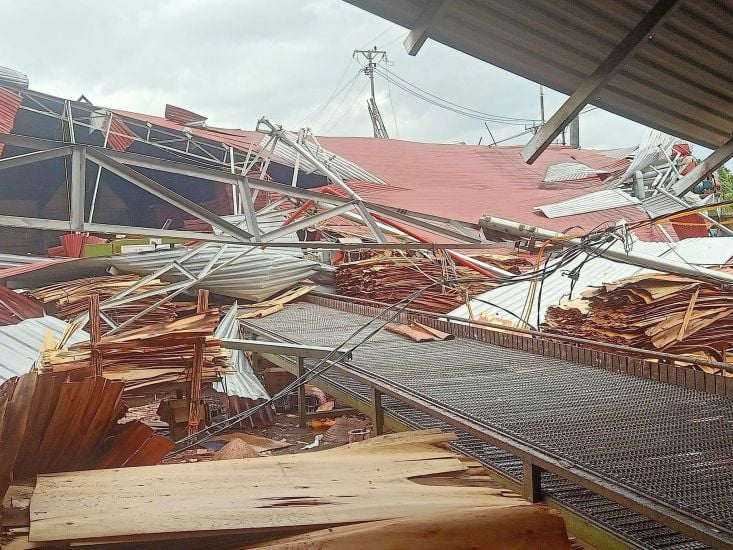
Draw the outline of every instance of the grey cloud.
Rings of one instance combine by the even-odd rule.
[[[0,63],[28,73],[33,89],[76,99],[82,93],[98,104],[161,115],[166,101],[209,116],[212,125],[252,128],[260,115],[293,127],[315,111],[324,110],[312,128],[331,135],[372,135],[365,102],[368,91],[365,75],[358,76],[353,86],[322,109],[350,60],[353,49],[373,46],[371,40],[381,34],[375,45],[388,49],[392,72],[434,94],[470,108],[509,117],[539,118],[538,85],[429,40],[417,57],[406,56],[401,42],[407,31],[338,0],[166,0],[153,2],[145,0],[111,1],[69,0],[65,2],[0,0],[5,45]],[[420,101],[378,78],[377,93],[383,117],[392,137],[423,141],[476,143],[482,135],[485,144],[489,138],[482,122],[467,119]],[[582,142],[585,147],[615,147],[637,143],[643,131],[642,126],[598,110],[583,116],[581,126]],[[495,139],[502,139],[523,130],[522,126],[490,124]],[[562,95],[547,91],[547,114],[563,101]],[[358,65],[351,61],[342,85],[357,74]],[[390,98],[397,118],[399,133],[394,126]],[[524,143],[526,136],[509,143]]]

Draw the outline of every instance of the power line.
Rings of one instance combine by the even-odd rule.
[[[411,88],[399,81],[395,80],[391,80],[392,84],[406,92],[428,103],[441,108],[472,119],[516,126],[525,126],[528,124],[534,124],[536,121],[532,119],[516,119],[494,115],[461,107],[441,99],[434,95],[437,99],[433,99]],[[375,72],[389,81],[391,72],[387,74],[378,69]]]
[[[334,122],[326,128],[325,125],[323,131],[324,133],[336,127],[346,115],[346,114],[350,112],[353,106],[363,93],[367,86],[368,82],[365,81],[362,87],[354,97],[352,101],[348,106]]]
[[[393,102],[391,94],[391,90],[390,81],[387,79],[388,100],[389,99],[393,120],[395,128],[395,134],[399,139],[399,131],[395,111]]]
[[[333,118],[339,111],[343,105],[346,99],[350,94],[353,88],[357,81],[358,77],[361,72],[361,67],[360,67],[349,82],[347,82],[339,93],[341,96],[341,98],[338,104],[329,117],[326,121],[322,126],[326,127]],[[343,91],[343,95],[341,95]]]
[[[447,100],[435,94],[433,94],[406,80],[388,69],[384,67],[384,71],[390,76],[381,75],[386,78],[391,77],[394,85],[402,84],[415,90],[421,94],[427,95],[437,101],[456,108],[465,112],[497,120],[509,121],[523,124],[528,123],[535,123],[538,119],[531,119],[511,117],[502,116],[475,110]]]
[[[354,60],[352,57],[347,65],[338,82],[328,99],[320,108],[313,112],[297,126],[302,127],[309,125],[315,125],[315,124],[325,112],[332,102],[358,77],[360,68],[348,83],[339,89],[340,85],[352,64]]]

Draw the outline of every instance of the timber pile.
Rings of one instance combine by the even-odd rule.
[[[342,264],[336,268],[336,287],[339,294],[346,296],[388,303],[396,303],[406,298],[416,291],[438,281],[448,279],[465,278],[474,279],[482,277],[473,270],[462,267],[447,267],[438,262],[427,258],[407,257],[383,257]],[[465,293],[472,295],[481,293],[491,288],[492,284],[487,278],[487,282],[443,285],[435,285],[416,298],[408,307],[435,313],[448,313],[465,302]]]
[[[30,501],[30,542],[48,545],[62,543],[73,545],[93,543],[108,546],[117,542],[135,543],[144,548],[149,540],[172,548],[177,540],[187,539],[186,547],[204,547],[226,534],[242,548],[266,539],[275,548],[352,548],[360,526],[373,536],[359,542],[373,548],[389,547],[372,522],[388,522],[381,525],[400,539],[391,548],[413,547],[403,543],[417,531],[434,538],[439,548],[482,547],[468,544],[472,540],[492,541],[492,548],[570,548],[562,519],[544,507],[530,505],[517,497],[480,480],[489,476],[467,476],[468,467],[442,445],[457,438],[453,435],[431,430],[382,436],[343,447],[312,453],[110,470],[102,470],[39,476]],[[307,538],[279,542],[271,539],[314,530]],[[326,545],[310,544],[310,540],[325,541]],[[451,520],[459,518],[460,529]]]
[[[526,258],[517,255],[509,254],[483,253],[485,254],[471,254],[470,257],[482,262],[489,264],[514,274],[518,274],[534,269],[534,264]]]
[[[135,329],[101,338],[96,348],[101,352],[103,376],[111,380],[124,381],[126,394],[146,386],[187,381],[190,377],[194,353],[194,342],[201,337],[205,337],[202,382],[214,382],[220,375],[234,372],[228,365],[228,351],[220,347],[220,341],[211,336],[219,321],[218,309],[166,323]],[[39,361],[39,371],[59,373],[68,372],[75,378],[92,372],[90,342],[84,342],[65,349],[46,350]]]
[[[627,278],[584,293],[582,298],[549,308],[546,316],[545,327],[549,331],[611,343],[674,353],[703,355],[723,361],[725,350],[733,345],[733,294],[713,284],[677,275],[653,273]]]
[[[54,304],[60,318],[68,321],[79,315],[88,311],[90,295],[98,294],[101,302],[118,294],[140,280],[139,275],[118,275],[85,278],[57,283],[29,291],[28,295],[45,304]],[[152,305],[164,295],[160,294],[104,310],[105,315],[117,324],[124,322]],[[176,316],[176,307],[170,302],[156,308],[137,321],[128,326],[132,328],[144,326],[154,323],[174,320]],[[153,280],[132,292],[131,295],[141,294],[168,285],[160,280]]]
[[[116,422],[125,415],[126,406],[121,400],[124,383],[110,381],[100,377],[88,377],[79,382],[67,382],[65,377],[51,374],[38,374],[36,371],[8,380],[0,386],[0,490],[0,502],[12,479],[21,479],[42,473],[99,468],[113,468],[157,464],[174,446],[170,440],[153,434],[153,429],[141,422],[135,421],[122,425]]]

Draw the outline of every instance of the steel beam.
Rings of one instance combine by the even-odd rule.
[[[218,235],[211,233],[205,233],[182,230],[174,230],[128,226],[106,224],[93,222],[84,224],[83,231],[107,234],[130,234],[161,238],[165,237],[228,244],[242,243],[239,239],[225,235]]]
[[[449,228],[439,226],[402,213],[396,210],[384,207],[375,204],[371,204],[367,206],[370,210],[391,218],[401,221],[409,225],[423,229],[431,233],[465,242],[474,243],[480,243],[485,241],[479,238],[470,236]]]
[[[71,223],[67,220],[58,220],[42,218],[24,217],[0,215],[0,226],[14,227],[28,229],[48,230],[57,231],[71,231]]]
[[[351,359],[351,351],[341,348],[335,349],[327,347],[303,345],[278,341],[268,341],[257,339],[232,339],[224,338],[220,340],[222,348],[260,353],[264,353],[320,360],[330,356],[345,357],[349,360]]]
[[[560,133],[582,110],[617,73],[626,61],[632,57],[646,40],[652,39],[654,29],[663,24],[667,17],[681,4],[683,0],[658,0],[630,32],[616,46],[592,73],[576,90],[557,111],[546,124],[541,127],[521,152],[522,157],[528,164],[532,164]]]
[[[243,182],[242,176],[217,170],[164,160],[137,154],[87,146],[88,155],[100,154],[122,165],[155,170],[237,186]],[[326,205],[339,205],[354,204],[352,199],[310,190],[295,188],[281,184],[246,177],[246,184],[252,190],[275,193],[305,200],[311,200]],[[382,212],[386,215],[400,219],[431,232],[437,228],[429,221],[448,223],[454,220],[402,209],[396,209],[366,202],[356,205],[361,223],[367,224],[374,233],[374,229],[369,222],[371,219],[370,210]],[[33,150],[63,147],[65,143],[0,133],[0,142]],[[481,242],[476,239],[450,230],[441,229],[441,234],[450,234],[450,238],[454,238],[462,243]],[[461,222],[468,229],[478,229],[476,224]],[[372,220],[379,232],[384,234],[378,223]],[[145,178],[138,172],[130,170],[133,175]],[[210,238],[207,240],[222,242],[218,239]],[[268,211],[266,206],[261,212]]]
[[[72,230],[77,231],[84,231],[85,210],[86,158],[86,149],[82,146],[78,146],[73,148],[71,155],[72,159],[71,166],[71,171],[69,201],[70,222]]]
[[[17,167],[52,159],[57,158],[71,154],[72,150],[72,146],[63,146],[45,150],[40,150],[8,158],[0,159],[0,170]]]
[[[307,418],[307,401],[305,383],[298,384],[298,410],[299,428],[306,428],[308,423]],[[306,373],[303,357],[298,356],[296,359],[297,363],[297,377],[302,380],[305,377]]]
[[[244,180],[238,180],[239,193],[242,198],[244,205],[244,214],[247,221],[247,229],[252,233],[255,238],[260,238],[261,233],[259,227],[256,213],[254,205],[254,201],[248,179],[245,176]]]
[[[348,203],[306,218],[304,218],[269,232],[261,235],[261,240],[265,242],[274,240],[281,236],[290,234],[300,230],[342,214],[354,208],[354,204]]]
[[[404,41],[403,44],[408,54],[415,57],[429,36],[429,32],[436,22],[442,17],[452,0],[431,0],[430,4],[421,15]]]
[[[592,249],[596,254],[611,259],[654,270],[672,273],[726,283],[733,284],[733,275],[728,273],[697,266],[679,261],[675,261],[638,252],[631,251],[627,253],[622,246],[611,247],[602,245]],[[582,245],[581,237],[570,238],[565,234],[547,230],[494,217],[484,216],[480,219],[480,225],[490,231],[496,231],[516,237],[531,238],[542,240],[550,240],[563,247]],[[592,247],[593,243],[587,243]]]
[[[142,189],[158,197],[188,213],[204,221],[230,235],[246,243],[252,238],[252,234],[228,222],[217,215],[138,172],[114,160],[105,154],[97,150],[90,150],[87,154],[89,159],[111,172]]]
[[[706,175],[714,171],[720,167],[733,157],[733,135],[731,135],[727,141],[723,144],[704,160],[701,162],[691,171],[672,185],[672,193],[678,196],[682,196],[704,179]]]

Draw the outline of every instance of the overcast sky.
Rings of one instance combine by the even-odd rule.
[[[429,40],[416,57],[407,56],[401,42],[408,31],[339,0],[65,0],[0,0],[3,23],[3,43],[0,64],[28,73],[32,89],[76,100],[82,92],[95,104],[163,116],[164,104],[171,103],[208,116],[211,125],[252,129],[261,115],[292,129],[306,122],[320,135],[372,135],[365,102],[369,92],[367,79],[352,56],[353,50],[375,46],[388,52],[390,72],[449,102],[494,115],[526,119],[539,118],[539,87],[534,83]],[[377,100],[390,136],[419,141],[485,143],[490,139],[482,121],[466,118],[427,103],[376,77]],[[639,143],[644,127],[597,109],[581,117],[581,146],[591,148],[611,148]],[[522,131],[525,126],[490,123],[496,141]],[[546,111],[549,116],[563,100],[562,94],[546,91]],[[506,143],[525,143],[526,135]]]

